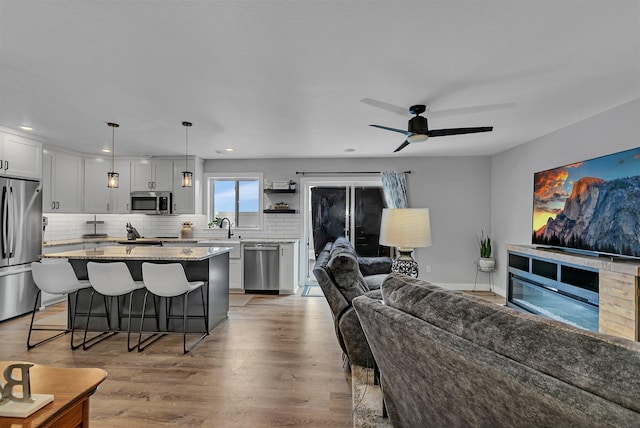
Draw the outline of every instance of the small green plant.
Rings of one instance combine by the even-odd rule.
[[[482,230],[481,236],[479,239],[478,237],[480,249],[480,257],[483,258],[490,258],[492,253],[491,240],[489,236],[487,234],[486,238],[483,231]]]
[[[215,227],[219,227],[223,219],[224,218],[219,217],[215,217],[214,220],[208,223],[208,227],[210,228]]]
[[[296,182],[292,179],[290,179],[288,183],[291,186],[295,186],[296,184]]]

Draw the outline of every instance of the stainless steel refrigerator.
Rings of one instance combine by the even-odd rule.
[[[0,321],[26,313],[32,310],[37,293],[37,289],[31,275],[30,263],[39,259],[42,248],[42,187],[38,181],[9,178],[0,178],[0,220],[1,224],[0,241]]]

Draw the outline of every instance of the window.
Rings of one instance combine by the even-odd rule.
[[[261,228],[262,223],[261,208],[262,204],[261,191],[262,176],[253,175],[241,176],[236,174],[234,175],[223,176],[217,175],[208,177],[209,206],[208,208],[209,222],[213,221],[217,217],[224,218],[228,218],[231,222],[234,228]]]

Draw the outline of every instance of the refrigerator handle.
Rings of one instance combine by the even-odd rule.
[[[8,249],[9,253],[9,258],[13,258],[15,254],[16,240],[16,235],[17,231],[15,207],[15,196],[13,191],[13,187],[8,187],[8,216],[10,224],[9,225],[9,245]]]
[[[2,191],[2,199],[0,208],[1,212],[2,225],[1,238],[0,246],[2,251],[2,258],[8,258],[7,252],[8,230],[8,205],[7,186],[3,186]]]

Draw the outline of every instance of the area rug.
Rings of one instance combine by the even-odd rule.
[[[229,294],[229,306],[232,307],[244,307],[253,297],[253,295],[249,294]]]
[[[324,297],[324,295],[320,286],[312,285],[305,285],[305,286],[301,294],[302,297]]]
[[[364,367],[356,365],[351,365],[352,385],[353,415],[353,424],[354,428],[391,428],[391,424],[388,418],[382,418],[382,396],[380,386],[373,384],[373,369],[368,369]]]

